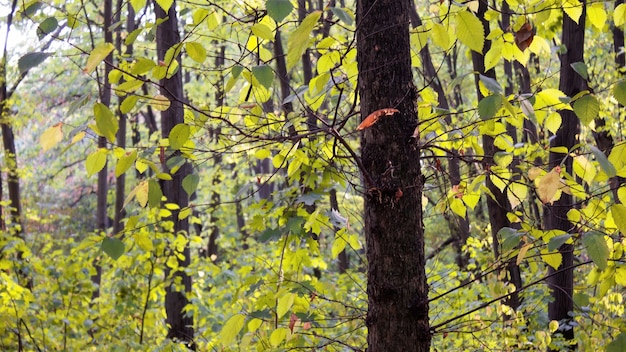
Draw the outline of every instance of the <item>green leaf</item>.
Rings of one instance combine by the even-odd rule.
[[[87,59],[87,63],[83,71],[88,74],[94,71],[97,66],[114,50],[114,45],[111,43],[102,43],[94,48]]]
[[[596,159],[599,163],[602,169],[607,175],[609,177],[615,177],[616,175],[616,170],[612,163],[611,164],[605,154],[596,147],[592,145],[588,145],[594,155]]]
[[[148,183],[148,206],[151,208],[155,208],[160,206],[163,194],[161,188],[159,184],[156,180],[152,179],[150,179]]]
[[[494,95],[491,95],[484,98],[478,103],[478,108],[479,116],[484,120],[488,120],[494,117],[495,115],[500,109],[502,105],[502,96],[498,94]]]
[[[36,31],[39,39],[43,39],[47,34],[51,33],[55,30],[56,30],[58,26],[58,22],[56,18],[52,17],[48,17],[48,18],[41,22]]]
[[[626,332],[621,332],[612,342],[608,344],[606,348],[606,352],[622,352],[626,351]]]
[[[290,310],[293,305],[296,295],[297,294],[292,293],[288,293],[283,296],[279,298],[278,297],[277,312],[277,316],[279,319],[283,316]]]
[[[613,220],[619,231],[624,235],[626,235],[626,206],[622,204],[615,204],[610,207]]]
[[[156,2],[167,14],[169,10],[172,7],[174,0],[156,0]]]
[[[573,235],[569,234],[563,234],[565,235],[561,235],[553,237],[549,240],[548,247],[548,251],[552,252],[556,250],[562,245],[566,243],[571,237]]]
[[[583,62],[577,62],[570,64],[570,65],[574,71],[580,75],[581,77],[587,81],[588,79],[588,72],[586,64]]]
[[[118,85],[116,92],[117,96],[123,96],[127,94],[127,93],[131,93],[134,92],[143,86],[144,82],[140,80],[131,79],[131,80],[124,82],[123,83]]]
[[[456,21],[456,35],[460,42],[468,47],[472,50],[482,54],[485,39],[484,36],[484,28],[481,22],[474,14],[469,11],[462,11],[457,14]]]
[[[576,114],[579,118],[582,124],[587,125],[597,118],[599,113],[600,107],[598,100],[593,96],[588,94],[574,101],[573,109]]]
[[[117,119],[115,117],[108,107],[101,103],[96,103],[94,106],[94,113],[96,121],[96,127],[97,131],[95,131],[98,135],[106,137],[109,142],[114,143],[116,136],[117,131],[119,127]]]
[[[330,9],[334,15],[338,17],[344,23],[349,26],[353,24],[353,17],[346,11],[342,8],[336,7],[331,7]]]
[[[106,164],[107,158],[107,148],[100,148],[89,155],[86,160],[86,169],[89,177],[90,176],[97,173],[103,169]]]
[[[589,256],[598,267],[598,268],[602,270],[606,269],[608,265],[607,263],[609,256],[610,252],[607,244],[603,234],[599,232],[594,231],[588,232],[583,235],[583,244]]]
[[[229,319],[224,325],[220,333],[219,340],[223,345],[229,345],[237,336],[243,328],[245,320],[245,316],[241,314],[236,314]]]
[[[479,77],[480,81],[484,84],[487,89],[494,93],[501,94],[505,93],[501,85],[493,78],[480,74]]]
[[[33,52],[23,55],[18,61],[18,68],[21,74],[25,74],[29,70],[37,66],[45,61],[52,54],[43,52]]]
[[[293,5],[292,5],[290,0],[268,0],[266,3],[266,8],[268,15],[278,23],[282,21],[286,17],[290,14],[293,9]]]
[[[205,61],[206,57],[206,51],[204,47],[200,44],[196,42],[188,42],[184,45],[186,46],[186,51],[189,57],[193,60],[199,63],[203,63]]]
[[[290,36],[288,40],[287,59],[287,70],[290,70],[301,58],[301,57],[309,45],[310,36],[312,31],[317,24],[322,14],[322,11],[314,11],[305,17],[305,18],[299,26]]]
[[[197,174],[190,174],[186,176],[185,177],[182,182],[182,186],[186,193],[191,197],[191,196],[197,189],[199,182],[199,175]]]
[[[126,114],[130,112],[135,106],[138,100],[139,100],[139,96],[133,95],[131,95],[126,97],[120,105],[120,111],[122,114]]]
[[[125,247],[123,242],[119,239],[106,236],[103,240],[101,246],[102,251],[114,260],[116,260],[124,253]]]
[[[502,248],[502,252],[504,253],[508,252],[518,246],[522,237],[522,233],[513,228],[507,227],[503,227],[498,231],[497,235],[502,239],[501,244]]]
[[[190,126],[186,124],[182,123],[174,126],[170,132],[169,137],[169,143],[171,148],[175,150],[179,150],[189,139],[190,135]]]
[[[618,83],[614,85],[612,91],[613,95],[620,105],[621,104],[622,106],[626,106],[626,81],[619,81]]]
[[[252,67],[252,72],[254,76],[259,82],[263,86],[268,89],[271,88],[274,78],[274,73],[271,67],[267,65],[256,66]]]
[[[116,165],[115,172],[116,177],[118,177],[125,173],[135,162],[137,158],[137,150],[135,150],[130,153],[128,153],[124,155],[119,158]]]

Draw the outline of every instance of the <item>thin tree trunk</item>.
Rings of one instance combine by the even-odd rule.
[[[556,333],[561,335],[567,340],[574,340],[573,318],[570,314],[573,310],[573,244],[564,244],[559,248],[559,252],[562,256],[562,261],[557,271],[549,266],[548,288],[549,286],[553,300],[548,304],[548,313],[549,319],[559,321],[560,328]],[[567,50],[561,56],[559,89],[568,96],[572,96],[588,88],[587,83],[570,65],[576,62],[583,62],[584,44],[585,19],[586,15],[584,0],[582,2],[583,12],[577,24],[563,12],[562,44]],[[563,192],[559,200],[551,204],[545,204],[545,230],[559,229],[567,232],[572,231],[573,227],[567,217],[567,213],[573,206],[573,200],[572,196]],[[578,118],[572,110],[560,110],[562,123],[556,134],[551,140],[550,147],[566,147],[569,151],[576,143],[580,128]],[[572,158],[568,155],[563,161],[563,154],[549,152],[549,167],[553,168],[559,166],[565,169],[572,175]]]
[[[501,257],[499,240],[497,234],[499,230],[510,225],[507,215],[509,210],[508,201],[504,193],[499,188],[495,186],[490,177],[486,177],[486,185],[492,195],[486,195],[487,208],[491,225],[492,239],[494,256],[498,261]],[[482,53],[472,51],[472,59],[474,71],[487,77],[495,79],[495,69],[485,70],[484,61],[484,55],[490,50],[490,41],[486,40]],[[495,164],[493,158],[498,150],[494,143],[494,137],[487,135],[483,135],[483,148],[485,154],[483,160],[483,168],[489,171]],[[490,32],[489,23],[484,16],[488,6],[486,0],[480,0],[477,15],[483,25],[486,39]],[[509,281],[519,286],[521,279],[518,266],[511,262],[507,267],[509,276]],[[516,291],[507,301],[508,305],[514,308],[519,307],[519,298]],[[484,98],[479,88],[479,76],[475,75],[475,82],[479,102]]]
[[[469,223],[466,218],[453,213],[452,216],[447,217],[451,235],[454,239],[453,245],[455,250],[456,256],[455,260],[460,269],[465,269],[468,263],[469,257],[462,249],[470,235]],[[430,85],[438,95],[438,101],[440,109],[449,110],[450,106],[447,96],[440,81],[429,50],[427,43],[420,52],[421,61],[422,61],[425,84]],[[454,150],[450,150],[450,155],[448,161],[448,173],[449,179],[451,186],[460,185],[461,181],[460,162],[458,153]],[[423,25],[421,19],[417,12],[415,2],[411,0],[411,21],[413,28]],[[448,125],[452,123],[450,115],[446,115],[445,120]]]
[[[186,294],[191,292],[192,278],[183,270],[189,266],[191,260],[189,244],[187,244],[182,253],[182,259],[178,257],[178,269],[174,272],[166,267],[166,276],[169,283],[166,287],[165,307],[168,329],[167,338],[186,342],[189,348],[195,350],[194,337],[193,317],[184,313],[183,309],[189,302]],[[165,78],[161,80],[161,94],[168,98],[171,104],[169,108],[161,113],[161,126],[162,138],[167,138],[174,125],[184,123],[182,74],[180,68],[170,79]],[[166,13],[158,4],[154,3],[156,17],[160,19],[166,19],[157,26],[156,38],[158,59],[163,60],[168,49],[180,42],[180,35],[178,31],[177,19],[176,2],[174,2]],[[186,161],[172,176],[172,180],[162,182],[163,194],[169,203],[177,204],[180,209],[188,207],[189,199],[182,186],[183,179],[191,173],[191,165]],[[172,211],[171,219],[174,223],[173,233],[188,235],[189,229],[188,219],[179,219],[177,211]],[[180,154],[168,149],[166,159]],[[162,166],[164,172],[170,172],[165,161]],[[180,61],[180,56],[176,58]]]
[[[423,183],[420,167],[420,153],[416,146],[409,142],[416,126],[416,89],[413,84],[410,56],[409,25],[409,2],[405,0],[358,0],[357,5],[357,58],[359,69],[359,89],[362,118],[379,109],[394,108],[400,112],[383,119],[375,125],[364,131],[362,142],[362,163],[366,189],[364,218],[368,264],[368,280],[367,289],[369,306],[366,321],[368,329],[368,351],[409,351],[424,352],[429,351],[431,337],[428,318],[428,289],[425,272],[424,245],[424,232],[421,203]]]
[[[96,220],[96,231],[100,234],[106,234],[108,216],[107,218],[108,174],[108,161],[103,168],[98,172],[97,181],[97,197]],[[109,109],[111,101],[111,86],[108,79],[113,62],[113,56],[111,52],[105,59],[104,73],[102,77],[103,82],[100,87],[100,102]],[[112,0],[104,0],[104,20],[103,29],[105,42],[109,43],[113,43],[113,36],[110,28],[112,21]],[[99,257],[94,262],[96,273],[91,278],[94,285],[94,290],[92,293],[92,302],[99,297],[102,272],[102,268],[99,262]],[[107,142],[106,137],[100,136],[98,139],[98,148],[107,148]]]

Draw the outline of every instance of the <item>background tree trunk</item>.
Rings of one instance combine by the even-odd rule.
[[[165,308],[167,317],[166,321],[168,325],[168,338],[187,342],[188,347],[196,349],[192,342],[194,337],[193,317],[183,313],[183,309],[189,302],[186,296],[191,290],[191,277],[184,272],[184,268],[188,267],[190,263],[190,249],[188,243],[183,250],[183,259],[178,259],[179,268],[173,274],[166,268],[166,277],[172,281],[166,286]],[[167,138],[172,128],[176,125],[184,122],[182,75],[180,67],[177,72],[170,78],[161,80],[161,94],[168,98],[171,103],[170,108],[161,113],[161,125],[162,137]],[[174,2],[166,14],[159,5],[155,3],[155,11],[157,18],[168,19],[158,25],[156,34],[158,58],[163,61],[167,50],[180,42],[180,35],[178,31],[177,20],[176,3]],[[172,180],[162,182],[162,191],[168,202],[176,204],[182,209],[188,206],[189,200],[188,196],[183,189],[182,184],[183,178],[191,173],[191,165],[186,162],[172,176]],[[181,221],[178,217],[178,211],[172,211],[171,219],[174,223],[173,233],[188,235],[189,225],[187,217]],[[166,150],[166,159],[176,156],[178,152]],[[162,166],[165,172],[170,172],[165,162]],[[180,61],[180,56],[176,58]]]
[[[415,103],[416,91],[413,83],[410,59],[409,26],[409,2],[405,0],[362,0],[357,2],[357,18],[358,24],[357,39],[359,74],[359,92],[361,99],[361,113],[363,118],[376,110],[384,108],[397,108],[400,112],[392,116],[385,116],[375,125],[364,131],[362,142],[363,170],[366,190],[365,201],[365,229],[368,264],[368,282],[367,289],[369,306],[366,322],[368,329],[368,351],[429,351],[431,338],[428,319],[428,292],[424,267],[424,237],[422,217],[422,180],[419,151],[410,138],[417,124]]]
[[[574,331],[573,326],[568,324],[574,321],[570,315],[573,310],[573,244],[564,244],[558,249],[562,256],[562,261],[557,271],[549,266],[548,288],[550,288],[553,301],[549,303],[548,308],[549,319],[559,321],[560,327],[557,333],[562,335],[566,340],[574,340]],[[559,90],[571,97],[582,91],[587,89],[587,83],[570,65],[575,62],[583,62],[584,42],[585,20],[586,15],[584,9],[578,24],[563,13],[562,44],[566,48],[566,52],[561,55]],[[573,206],[572,196],[563,192],[559,200],[545,206],[545,230],[559,229],[568,232],[572,231],[573,226],[567,218],[567,213]],[[578,118],[572,110],[560,110],[562,124],[550,144],[551,148],[563,146],[570,150],[576,143],[580,128]],[[549,157],[549,168],[560,166],[572,175],[572,158],[568,156],[563,160],[564,154],[550,152]]]

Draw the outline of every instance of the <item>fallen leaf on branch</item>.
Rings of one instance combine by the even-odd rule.
[[[399,110],[392,108],[383,108],[385,109],[380,109],[373,112],[367,116],[357,128],[357,130],[362,130],[370,127],[376,123],[382,115],[383,116],[389,116],[394,114],[395,113],[399,112]]]

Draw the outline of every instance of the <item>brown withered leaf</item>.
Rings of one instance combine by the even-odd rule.
[[[394,114],[395,113],[399,112],[399,110],[392,108],[383,108],[385,109],[380,109],[373,112],[367,116],[357,128],[357,130],[362,130],[370,127],[376,123],[382,115],[383,116],[389,116]]]
[[[531,44],[533,40],[534,36],[532,25],[527,21],[515,34],[515,43],[521,51],[523,51],[528,48]]]

